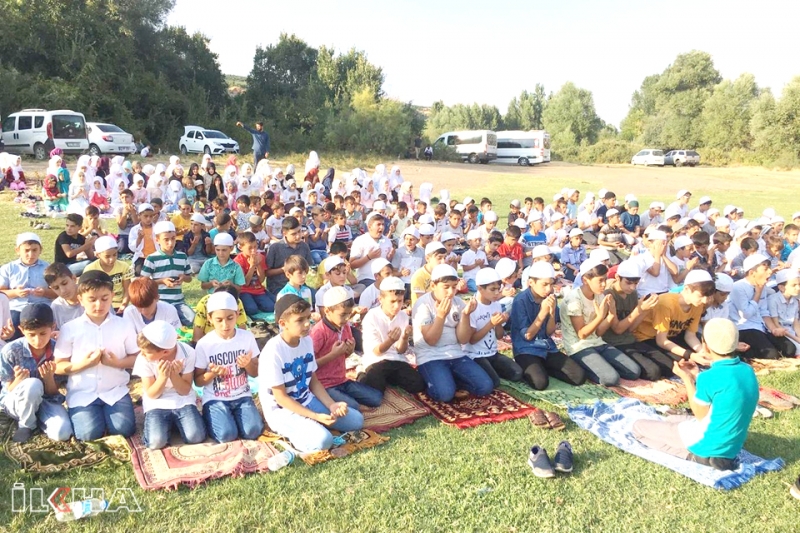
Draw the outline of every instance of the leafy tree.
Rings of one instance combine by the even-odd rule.
[[[539,130],[543,129],[543,122],[542,118],[546,100],[544,86],[537,83],[534,92],[522,91],[519,97],[513,98],[509,104],[507,112],[503,119],[505,128],[512,130]]]
[[[701,117],[702,128],[702,144],[706,147],[730,150],[737,148],[749,148],[752,141],[750,129],[750,122],[752,114],[751,105],[758,96],[759,90],[753,75],[749,74],[744,74],[734,81],[724,80],[714,88],[712,95],[706,100]]]
[[[544,127],[551,135],[555,149],[558,150],[566,146],[577,145],[583,143],[593,144],[597,140],[599,133],[604,126],[603,121],[597,116],[594,105],[592,93],[587,90],[578,88],[571,82],[567,82],[560,90],[549,98],[543,113],[543,119]]]

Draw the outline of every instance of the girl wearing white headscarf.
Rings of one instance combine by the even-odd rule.
[[[430,202],[432,195],[433,184],[429,183],[430,182],[426,182],[421,184],[419,190],[420,200],[425,202],[426,204],[430,205]]]
[[[136,205],[143,203],[149,203],[150,199],[150,195],[145,187],[145,181],[144,177],[140,174],[135,174],[133,180],[133,185],[131,185],[130,189],[133,193],[133,201]]]
[[[183,192],[183,187],[180,181],[170,181],[163,196],[164,206],[164,210],[167,214],[176,211],[178,202],[184,197]]]
[[[237,194],[237,198],[241,196],[250,196],[253,191],[250,181],[249,176],[243,176],[239,178],[239,182]]]
[[[210,154],[204,154],[201,161],[200,168],[200,174],[204,175],[207,171],[208,167],[208,163],[210,163],[212,159],[212,158]]]
[[[4,176],[6,182],[11,190],[22,191],[26,189],[26,183],[20,156],[15,156],[6,154],[6,162],[7,168],[5,169]]]
[[[89,200],[90,205],[94,206],[102,213],[106,213],[111,208],[108,199],[108,192],[101,177],[97,176],[92,181],[92,185],[90,189]]]
[[[228,183],[234,183],[235,186],[237,182],[237,168],[233,165],[228,165],[225,169],[223,176],[223,181],[226,187]]]
[[[115,210],[122,205],[121,194],[127,187],[126,179],[123,177],[114,178],[112,189],[110,193],[110,207]]]
[[[404,179],[401,173],[400,167],[396,165],[392,167],[389,178],[389,187],[393,194],[395,200],[397,200],[399,196],[400,191],[400,187],[404,181]]]
[[[376,198],[376,193],[373,181],[370,179],[366,179],[364,186],[361,190],[361,203],[367,210],[371,210],[374,202]]]
[[[338,195],[343,197],[347,195],[347,192],[340,179],[335,177],[332,182],[331,189],[331,196],[332,198]]]
[[[299,199],[300,195],[297,189],[295,179],[288,179],[287,182],[288,188],[284,190],[281,194],[281,201],[285,204],[290,202],[294,202]]]
[[[260,192],[264,191],[272,173],[272,169],[268,160],[263,159],[258,162],[252,179],[251,180],[251,187],[253,187]]]
[[[268,190],[272,192],[276,200],[279,199],[282,191],[282,188],[278,180],[273,177],[269,182],[268,186]]]
[[[171,166],[179,166],[180,164],[180,159],[178,156],[174,155],[170,157],[169,161]]]
[[[375,167],[375,171],[372,177],[373,184],[380,193],[380,182],[381,178],[387,178],[388,183],[388,175],[386,171],[386,164],[380,164]]]
[[[85,217],[85,209],[89,206],[88,195],[85,172],[81,170],[75,171],[74,179],[69,187],[69,202],[67,208],[67,213],[75,213]]]

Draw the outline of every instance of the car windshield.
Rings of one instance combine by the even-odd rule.
[[[203,133],[206,138],[217,139],[226,139],[229,137],[223,133],[218,131],[212,130],[204,130]]]
[[[115,125],[107,124],[96,124],[97,128],[102,132],[107,133],[124,133],[124,130]]]
[[[663,151],[659,150],[655,150],[651,153],[655,156],[662,156],[664,155]]]

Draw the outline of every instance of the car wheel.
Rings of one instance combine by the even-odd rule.
[[[682,167],[683,165],[683,161],[679,160],[676,160],[674,163],[675,166],[678,167]]]
[[[45,146],[41,143],[36,143],[34,146],[34,156],[36,160],[45,160],[46,156],[46,151]]]
[[[181,144],[180,151],[182,155],[187,155],[188,152],[186,146]]]
[[[518,165],[521,166],[529,166],[530,164],[528,158],[522,157],[518,159]]]
[[[209,155],[211,154],[211,150],[210,150],[209,146],[205,146],[204,149],[204,154]]]
[[[468,156],[467,161],[471,164],[476,164],[479,162],[477,154],[473,153]]]
[[[90,156],[100,156],[102,153],[98,146],[95,144],[91,144],[88,152]]]

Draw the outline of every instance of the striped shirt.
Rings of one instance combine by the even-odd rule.
[[[184,274],[190,276],[192,272],[189,264],[187,254],[175,250],[171,256],[161,251],[148,256],[145,260],[141,271],[142,275],[157,280],[168,278],[176,278]],[[159,291],[160,300],[169,304],[180,304],[184,302],[184,297],[181,286],[169,287],[160,283],[158,287]]]

